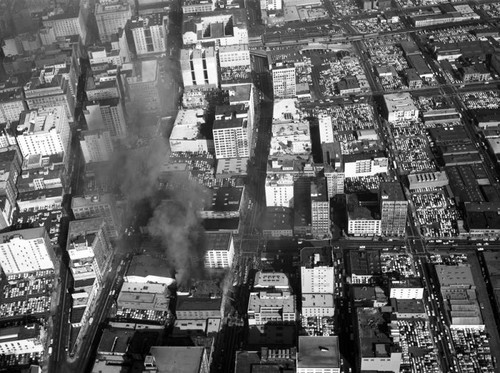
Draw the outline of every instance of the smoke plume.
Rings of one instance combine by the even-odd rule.
[[[169,199],[162,201],[156,208],[148,224],[148,230],[153,237],[159,237],[166,250],[167,259],[172,263],[176,271],[176,279],[180,285],[186,284],[195,273],[197,278],[203,274],[205,249],[204,242],[204,231],[199,217],[197,212],[202,206],[206,193],[204,188],[192,181],[183,186],[182,190],[175,190],[169,193]]]

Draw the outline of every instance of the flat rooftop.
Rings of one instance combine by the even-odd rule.
[[[439,282],[441,287],[466,286],[474,286],[475,284],[470,265],[449,266],[445,265],[436,265],[435,267]]]
[[[159,373],[199,373],[203,361],[204,351],[204,347],[191,346],[187,347],[169,346],[155,346],[150,348],[150,353],[154,358]]]
[[[308,248],[303,248],[300,252],[301,266],[306,268],[323,267],[333,267],[333,250],[329,247],[306,247]]]
[[[153,276],[173,278],[173,274],[169,264],[166,259],[155,257],[148,255],[141,254],[133,256],[129,267],[126,276],[135,276],[142,277]]]
[[[340,362],[339,341],[337,336],[328,336],[324,337],[320,336],[299,336],[297,360],[297,368],[340,368]]]
[[[283,288],[284,287],[289,288],[289,279],[284,273],[280,272],[266,272],[258,271],[255,276],[254,287],[257,288],[279,287]]]

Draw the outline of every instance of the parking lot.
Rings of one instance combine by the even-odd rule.
[[[437,373],[441,372],[438,359],[438,351],[433,341],[433,338],[429,329],[429,324],[427,320],[397,320],[400,338],[400,343],[402,351],[401,373]]]
[[[458,231],[457,220],[462,219],[461,214],[457,208],[453,200],[447,196],[444,188],[437,188],[431,192],[411,194],[412,202],[416,210],[416,219],[420,227],[422,235],[429,238],[434,237],[454,237],[458,235]]]
[[[474,373],[478,372],[491,373],[495,372],[493,364],[487,332],[475,329],[451,329],[451,333],[457,361],[461,372],[468,373]]]
[[[500,108],[500,95],[498,91],[494,91],[490,90],[491,91],[470,92],[459,94],[462,101],[468,109],[481,109],[485,108],[490,109],[496,109]]]

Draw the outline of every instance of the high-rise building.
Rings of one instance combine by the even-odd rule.
[[[46,70],[41,70],[39,76],[31,79],[24,87],[25,99],[29,109],[30,110],[52,106],[63,105],[67,117],[70,122],[74,121],[75,98],[73,90],[68,76],[60,73],[54,74],[49,74]]]
[[[99,129],[105,129],[109,131],[112,138],[122,138],[126,136],[127,130],[124,110],[120,98],[112,98],[97,101],[87,104],[84,113],[87,125],[90,130]]]
[[[405,198],[400,182],[382,182],[380,185],[379,194],[379,198],[381,206],[381,234],[388,236],[404,236],[406,231],[406,227],[408,208],[408,202]]]
[[[95,278],[102,283],[103,277],[110,266],[113,255],[113,249],[111,245],[107,234],[106,223],[103,218],[90,218],[92,219],[75,220],[70,223],[68,233],[67,249],[70,259],[70,267],[75,281],[79,279]],[[88,272],[82,270],[88,265]]]
[[[292,175],[286,174],[270,174],[272,175],[267,175],[265,183],[266,207],[275,207],[279,206],[286,207],[293,207],[294,189],[294,179]]]
[[[26,109],[23,98],[23,93],[21,87],[15,87],[9,88],[0,89],[0,123],[9,123],[13,122],[18,121],[21,113]]]
[[[82,131],[80,135],[80,146],[86,163],[101,162],[110,160],[113,152],[113,146],[109,130],[99,129]]]
[[[228,268],[232,265],[234,254],[234,245],[233,238],[231,233],[207,232],[206,235],[206,240],[205,267],[210,268]]]
[[[115,239],[118,235],[118,232],[120,228],[120,222],[117,213],[115,200],[111,194],[104,194],[102,195],[97,195],[82,197],[74,197],[71,201],[71,206],[75,219],[81,219],[101,217],[105,219],[106,223],[106,228],[108,236]]]
[[[245,9],[229,9],[225,10],[220,10],[199,16],[191,16],[185,17],[182,27],[183,46],[194,45],[200,43],[214,43],[218,46],[237,45],[249,44],[247,24],[247,15]]]
[[[97,24],[100,40],[103,42],[111,41],[113,35],[117,33],[120,28],[124,28],[128,20],[133,16],[131,5],[125,1],[117,1],[113,3],[103,3],[101,2],[96,4],[94,13]]]
[[[43,270],[54,269],[56,258],[47,232],[44,227],[38,227],[29,229],[7,232],[0,235],[0,265],[6,276]]]
[[[283,6],[283,1],[281,0],[260,0],[260,6],[261,10],[273,11],[277,10],[281,10]]]
[[[222,119],[215,119],[213,126],[213,134],[216,159],[231,158],[244,158],[250,156],[252,140],[252,126],[249,122],[247,116],[243,117],[239,117],[235,114],[230,117],[226,117]]]
[[[333,260],[333,253],[331,248],[327,247],[309,247],[307,248],[303,248],[300,253],[301,263],[301,290],[303,294],[312,293],[316,293],[320,294],[324,293],[333,294],[335,287],[335,278]]]
[[[345,176],[344,172],[340,171],[336,171],[333,167],[327,165],[324,169],[324,175],[327,181],[327,187],[328,197],[331,198],[338,194],[344,194],[345,182]]]
[[[43,27],[53,29],[56,37],[64,37],[78,35],[82,38],[83,43],[85,43],[87,34],[87,30],[83,14],[79,6],[69,9],[65,12],[60,8],[50,10],[49,12],[42,16],[42,21]]]
[[[272,67],[273,91],[275,98],[291,98],[296,96],[296,69],[294,65],[286,65],[282,63],[279,63]]]
[[[67,157],[70,145],[70,128],[68,120],[65,114],[63,105],[62,106],[47,107],[25,112],[21,115],[17,131],[19,134],[17,137],[18,144],[22,154],[23,158],[27,158],[28,156],[38,154],[43,156],[64,153],[67,162]]]
[[[18,190],[16,184],[21,171],[21,166],[22,162],[20,152],[16,146],[14,149],[0,152],[0,199],[2,202],[0,205],[1,216],[0,214],[0,229],[6,228],[12,224],[12,220],[16,205],[16,201],[18,194]]]
[[[126,29],[129,30],[132,37],[136,55],[139,57],[147,56],[153,54],[166,53],[166,41],[168,29],[168,13],[158,13],[156,14],[150,14],[142,17],[138,16],[133,17],[127,22]]]
[[[316,178],[311,181],[311,229],[313,237],[320,239],[330,238],[331,233],[330,204],[327,191],[326,178]]]
[[[180,59],[184,87],[194,87],[217,88],[219,83],[217,56],[216,51],[212,46],[207,48],[199,49],[182,49]]]

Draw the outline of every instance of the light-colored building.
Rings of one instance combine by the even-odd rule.
[[[204,111],[201,109],[186,109],[178,112],[169,140],[170,148],[172,152],[190,152],[194,153],[207,152],[213,153],[214,149],[214,141],[207,139],[202,135],[201,128],[205,124],[204,115]]]
[[[49,11],[49,12],[42,16],[42,24],[44,28],[52,28],[56,38],[77,35],[79,35],[84,43],[86,42],[87,29],[82,11],[78,7],[70,12],[64,13],[61,8],[57,8]]]
[[[403,120],[409,120],[413,121],[417,120],[419,115],[419,111],[414,102],[410,93],[406,92],[399,92],[401,93],[388,94],[384,95],[384,100],[387,113],[387,120],[390,122],[397,122]]]
[[[292,175],[288,174],[267,174],[265,184],[266,206],[269,207],[276,207],[280,206],[285,207],[293,207],[294,189],[294,179]]]
[[[118,1],[111,3],[103,3],[101,2],[96,4],[94,13],[97,25],[100,40],[103,42],[111,41],[113,35],[118,33],[119,28],[124,28],[128,20],[133,16],[131,5],[126,1]]]
[[[247,44],[240,45],[235,45],[221,46],[218,51],[219,57],[219,64],[221,68],[229,67],[242,66],[251,67],[250,52]]]
[[[399,281],[391,280],[390,289],[390,293],[389,297],[397,299],[423,299],[424,293],[424,289],[421,280],[417,278],[409,278]]]
[[[295,295],[290,292],[288,281],[287,280],[286,288],[275,286],[275,284],[282,285],[282,280],[283,274],[277,273],[265,273],[257,272],[256,277],[255,284],[270,284],[267,286],[257,287],[254,285],[255,290],[250,293],[250,298],[248,308],[248,319],[249,325],[264,325],[268,323],[279,322],[294,322],[297,316]],[[275,282],[273,278],[278,278],[280,282]]]
[[[69,227],[67,244],[66,248],[70,259],[70,264],[69,266],[75,281],[95,278],[101,283],[111,264],[113,257],[113,249],[107,234],[106,223],[103,218],[90,218],[92,219],[75,220],[69,223]]]
[[[381,204],[381,234],[387,236],[404,236],[406,232],[406,226],[408,211],[408,202],[405,198],[403,190],[399,182],[384,182],[380,184],[379,195],[379,200]]]
[[[320,135],[320,139],[321,143],[332,143],[336,140],[335,139],[332,123],[332,117],[329,115],[320,115],[318,118],[318,122]]]
[[[335,289],[335,278],[333,262],[333,253],[331,248],[324,247],[320,248],[312,247],[302,249],[300,253],[301,263],[301,290],[302,294],[333,294]]]
[[[90,130],[99,129],[105,129],[109,131],[112,138],[122,138],[126,136],[127,130],[125,118],[125,114],[120,98],[113,98],[111,99],[99,100],[99,101],[88,104],[83,112],[84,113],[87,125]]]
[[[449,184],[449,180],[447,175],[445,171],[436,171],[434,172],[429,172],[410,174],[408,175],[409,187],[410,190],[429,188],[438,188],[443,187]]]
[[[285,65],[282,63],[278,63],[272,67],[272,71],[273,91],[275,98],[291,98],[296,96],[297,94],[296,73],[296,69],[294,65]]]
[[[70,82],[69,75],[65,73],[59,73],[59,67],[49,69],[53,72],[45,70],[41,70],[39,76],[30,80],[24,87],[24,92],[27,106],[29,110],[33,110],[41,108],[63,105],[68,119],[71,123],[74,119],[75,101],[75,93]]]
[[[206,237],[205,268],[228,268],[232,266],[234,254],[234,241],[231,233],[206,232]]]
[[[144,319],[149,319],[154,320],[156,314],[160,314],[167,315],[169,307],[168,287],[175,283],[174,275],[166,260],[162,258],[153,257],[145,254],[141,254],[133,257],[124,277],[124,282],[117,299],[117,304],[118,314],[130,318],[138,318],[138,314],[145,315]]]
[[[63,153],[67,159],[70,143],[70,126],[63,106],[57,106],[42,108],[26,112],[21,115],[17,129],[18,134],[17,139],[23,158],[26,158],[32,155],[38,154],[43,156]]]
[[[321,293],[323,294],[302,294],[302,311],[301,313],[303,317],[333,317],[335,312],[334,299],[333,294]]]
[[[113,146],[109,130],[98,129],[92,130],[82,131],[80,135],[80,146],[84,157],[85,163],[100,162],[107,161],[111,159],[113,151]]]
[[[16,355],[42,353],[44,348],[40,334],[40,330],[38,324],[30,324],[28,325],[9,327],[0,329],[0,353],[3,355]]]
[[[180,62],[184,87],[197,87],[210,89],[211,88],[217,88],[219,84],[219,77],[217,57],[217,53],[214,47],[209,47],[205,48],[185,49],[181,49]]]
[[[337,336],[299,336],[298,341],[298,349],[296,365],[296,373],[340,373],[341,369],[341,362],[339,346],[339,341]]]
[[[15,88],[8,88],[0,89],[0,123],[10,123],[19,120],[20,115],[26,108],[23,98],[23,93],[21,88],[17,87]]]
[[[126,28],[130,30],[135,47],[135,51],[138,57],[149,56],[147,55],[166,53],[166,41],[168,30],[168,14],[164,13],[156,13],[143,16],[136,16],[127,22]]]
[[[8,232],[1,235],[0,252],[0,265],[3,271],[7,276],[16,274],[27,273],[42,270],[54,269],[56,261],[55,255],[47,232],[43,226],[38,228],[34,228]]]
[[[217,159],[250,157],[252,141],[252,128],[247,117],[243,118],[233,117],[232,118],[222,119],[214,121],[213,129],[213,133],[215,153]]]
[[[389,160],[383,153],[359,153],[357,154],[352,154],[344,155],[343,158],[344,174],[346,178],[357,177],[374,176],[378,174],[385,174],[388,172]]]
[[[345,174],[343,171],[337,170],[330,166],[325,166],[324,170],[324,174],[327,181],[327,186],[328,198],[331,198],[338,194],[344,194],[345,186]]]
[[[184,20],[182,30],[183,43],[185,46],[192,45],[199,43],[208,43],[213,42],[220,46],[248,44],[247,15],[245,9],[233,9],[229,10],[222,10],[215,13],[209,13],[208,15],[188,17]]]
[[[327,183],[325,178],[316,178],[311,181],[311,229],[313,237],[320,239],[331,237],[330,201],[329,200],[327,190]]]
[[[184,15],[194,13],[211,12],[215,10],[216,2],[211,0],[189,0],[182,3],[182,11]]]

